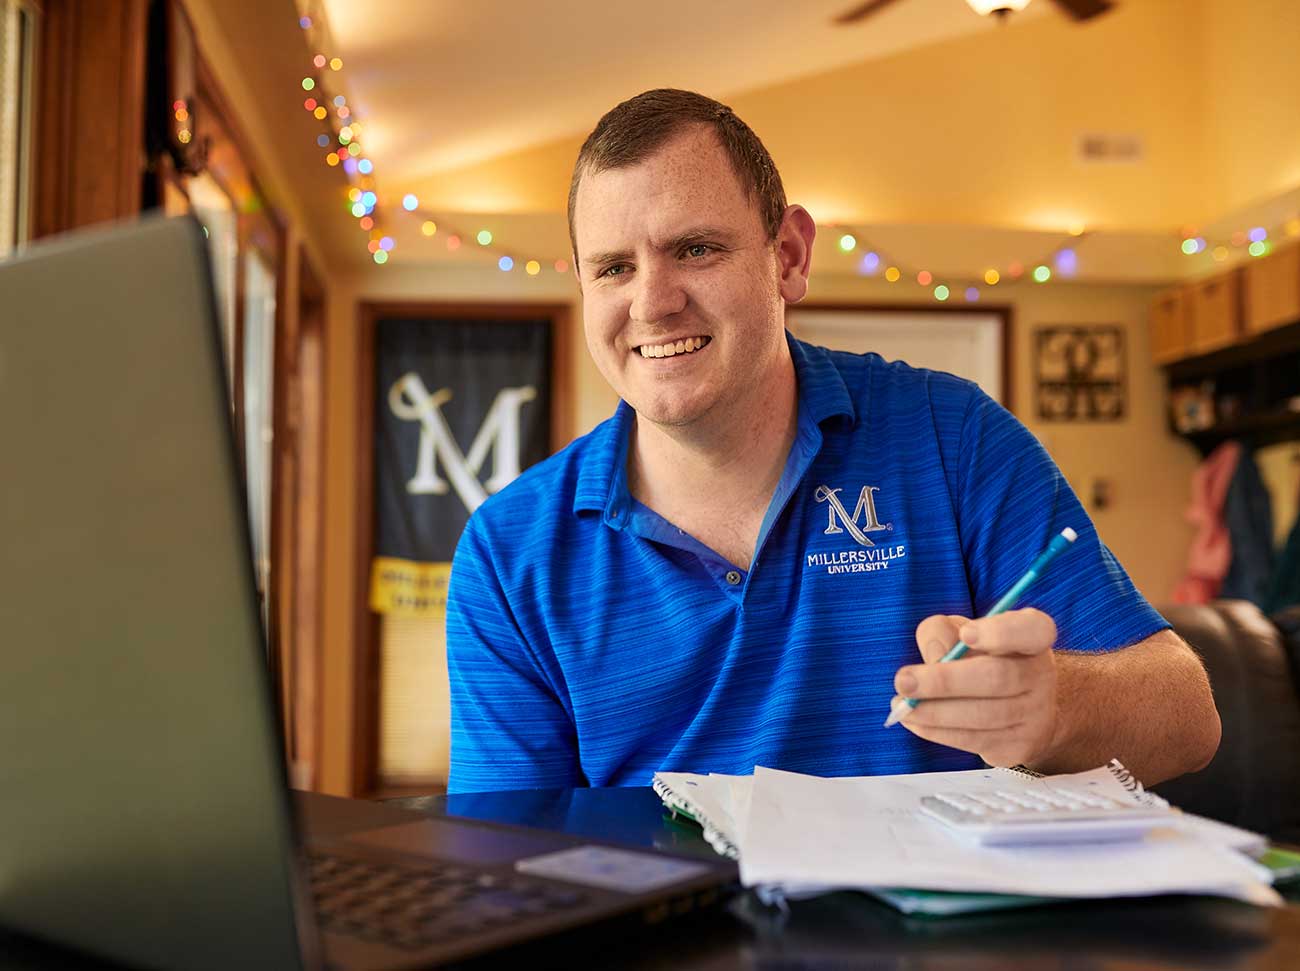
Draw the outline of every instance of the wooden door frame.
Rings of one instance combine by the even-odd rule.
[[[352,720],[354,731],[349,781],[352,796],[392,795],[379,778],[380,678],[379,640],[381,617],[369,610],[369,578],[374,549],[374,470],[373,466],[376,326],[379,319],[397,317],[424,319],[455,318],[488,322],[549,319],[551,327],[551,390],[550,447],[552,454],[572,440],[575,407],[572,366],[572,306],[566,303],[480,303],[363,301],[358,307],[357,400],[356,502],[354,513],[357,529],[354,594],[355,620],[352,642],[352,682],[348,691],[353,703]]]

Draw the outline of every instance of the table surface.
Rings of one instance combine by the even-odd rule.
[[[513,966],[648,969],[771,970],[865,968],[874,971],[1001,971],[1006,968],[1081,971],[1168,971],[1172,969],[1297,971],[1300,967],[1300,887],[1295,887],[1285,908],[1259,908],[1216,898],[1174,896],[1060,904],[949,918],[907,917],[862,894],[838,893],[792,904],[787,914],[764,906],[745,892],[718,909],[661,925],[652,936],[593,932],[559,945],[565,948]],[[679,853],[712,854],[694,827],[670,820],[650,788],[555,790],[434,796],[395,800],[392,804],[414,812],[526,825]],[[103,970],[112,967],[0,931],[0,971]],[[352,813],[375,812],[362,806],[333,801]]]
[[[908,917],[863,894],[839,893],[791,904],[788,915],[762,905],[749,893],[738,895],[724,911],[700,918],[683,927],[664,925],[654,941],[636,948],[613,948],[590,967],[734,969],[870,968],[915,971],[967,969],[1107,969],[1111,971],[1170,969],[1237,969],[1289,971],[1300,969],[1300,886],[1291,885],[1285,908],[1261,908],[1219,898],[1174,896],[1067,903],[956,917]],[[395,800],[396,805],[424,813],[521,824],[681,853],[712,854],[696,828],[672,821],[650,788],[626,788],[456,794]]]

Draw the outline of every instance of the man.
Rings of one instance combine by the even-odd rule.
[[[726,106],[690,92],[658,89],[621,103],[602,119],[579,153],[570,193],[569,220],[589,351],[622,402],[615,416],[487,501],[469,522],[454,558],[448,608],[448,652],[452,697],[451,791],[648,783],[654,770],[746,773],[756,764],[826,775],[876,774],[1022,764],[1048,772],[1087,769],[1117,756],[1147,784],[1202,767],[1218,748],[1219,722],[1201,663],[1136,592],[1046,453],[1015,419],[972,384],[952,376],[808,346],[784,333],[784,309],[806,294],[815,224],[803,207],[787,204],[778,172],[758,138]],[[1060,529],[1070,526],[1080,537],[1012,611],[979,620]],[[923,700],[897,728],[882,727],[895,692]],[[932,665],[960,636],[974,649],[960,661]]]

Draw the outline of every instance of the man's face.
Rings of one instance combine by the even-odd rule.
[[[760,403],[763,382],[785,355],[784,310],[776,246],[769,240],[755,202],[747,197],[713,131],[695,126],[670,141],[651,157],[633,166],[584,175],[578,191],[574,215],[578,268],[584,301],[584,327],[589,350],[601,374],[641,418],[662,426],[689,426],[705,420],[727,422]]]

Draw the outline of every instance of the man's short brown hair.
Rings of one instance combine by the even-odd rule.
[[[785,192],[777,168],[757,135],[726,105],[698,93],[669,88],[648,90],[615,106],[602,117],[581,148],[574,167],[568,201],[568,219],[571,244],[576,257],[575,204],[582,176],[633,165],[648,158],[669,140],[692,125],[707,125],[714,131],[747,195],[755,201],[770,240],[776,238],[786,206]]]

